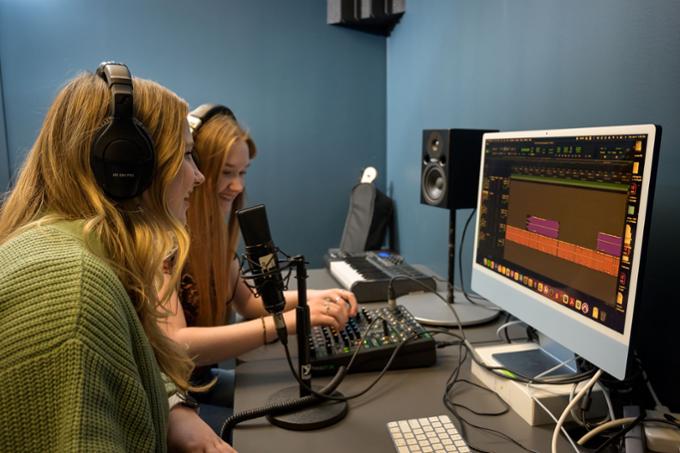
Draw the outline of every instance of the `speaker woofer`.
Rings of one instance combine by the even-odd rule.
[[[422,185],[421,192],[428,204],[435,205],[441,203],[447,192],[447,184],[445,170],[437,163],[432,163],[425,168],[422,178]]]

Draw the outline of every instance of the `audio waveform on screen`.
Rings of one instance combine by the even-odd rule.
[[[559,237],[559,222],[555,220],[548,219],[544,219],[539,217],[533,216],[527,216],[527,230],[538,234],[556,239]]]
[[[612,276],[617,276],[620,262],[620,244],[617,253],[610,253],[613,249],[615,236],[598,233],[598,251],[560,240],[555,237],[542,234],[529,230],[507,225],[505,239],[523,246],[566,260]],[[600,235],[609,236],[601,241],[607,251],[600,251]],[[553,230],[540,223],[544,230]],[[555,231],[559,232],[559,223]],[[536,229],[535,223],[532,228]]]
[[[610,255],[615,256],[620,256],[622,248],[622,237],[617,236],[605,233],[599,232],[597,238],[597,250]]]

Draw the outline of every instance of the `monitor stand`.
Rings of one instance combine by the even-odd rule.
[[[397,303],[405,307],[415,318],[418,322],[428,325],[444,327],[457,327],[458,323],[452,311],[445,301],[447,292],[438,292],[444,299],[443,301],[433,293],[415,293],[402,296],[397,299]],[[454,302],[453,306],[463,327],[472,326],[492,322],[499,316],[499,309],[491,305],[485,309],[487,303],[472,304],[466,300],[463,293],[459,291],[454,291]]]

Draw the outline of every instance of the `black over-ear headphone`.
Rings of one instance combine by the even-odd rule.
[[[141,122],[133,116],[133,94],[132,77],[126,65],[114,62],[102,62],[97,69],[96,74],[105,80],[111,92],[111,104],[108,118],[97,132],[92,146],[90,163],[96,180],[106,195],[115,200],[123,200],[138,196],[148,188],[152,180],[155,164],[155,154],[153,141]]]
[[[195,135],[202,125],[206,123],[209,119],[218,114],[224,114],[230,117],[235,121],[237,121],[235,116],[231,109],[223,105],[217,104],[207,103],[201,105],[189,113],[187,118],[192,134]]]

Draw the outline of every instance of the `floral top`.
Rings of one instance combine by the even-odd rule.
[[[180,284],[178,292],[178,297],[184,314],[186,325],[189,327],[195,326],[197,321],[199,301],[200,301],[198,290],[196,287],[196,283],[192,275],[185,271],[183,271],[180,280]],[[174,255],[163,262],[163,272],[169,275],[175,264],[175,258]]]
[[[198,314],[198,305],[200,300],[195,281],[191,275],[187,272],[183,271],[180,280],[180,284],[178,292],[178,298],[182,308],[187,327],[195,326]],[[206,384],[212,380],[212,376],[210,369],[217,366],[217,363],[212,365],[202,366],[195,367],[190,378],[191,384],[195,386],[201,386]],[[164,261],[163,266],[163,272],[169,275],[174,265],[175,261],[174,256]]]
[[[184,272],[181,277],[178,295],[184,314],[187,326],[195,326],[197,321],[198,313],[199,296],[195,281],[191,274]]]
[[[198,310],[200,299],[200,295],[196,286],[196,283],[192,275],[185,270],[181,274],[178,296],[184,315],[187,327],[197,326]],[[209,369],[219,366],[216,364],[211,365],[197,366],[194,370],[190,379],[192,385],[199,386],[205,385],[213,380],[213,376]],[[169,274],[174,264],[174,256],[165,261],[163,265],[163,269],[164,273]],[[234,294],[226,303],[229,304],[233,298]]]

